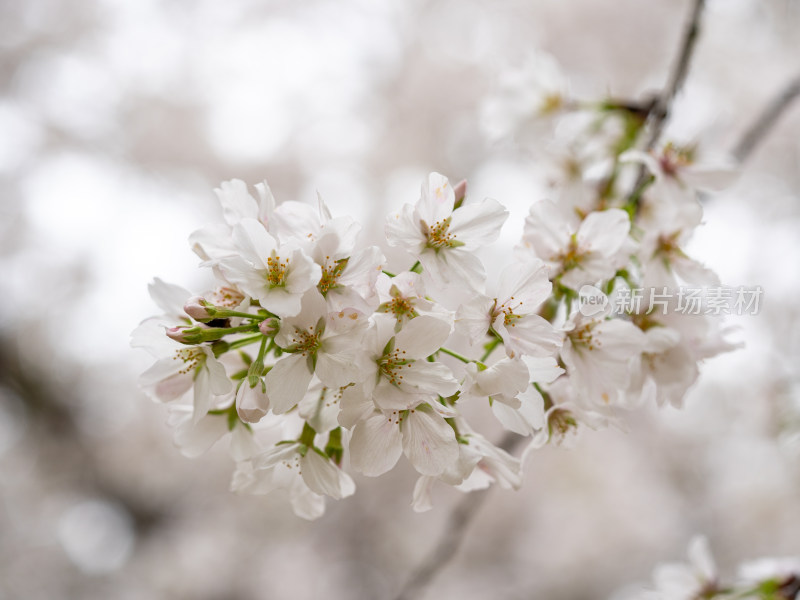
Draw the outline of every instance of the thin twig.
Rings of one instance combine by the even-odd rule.
[[[745,161],[773,128],[782,114],[800,94],[800,73],[788,83],[765,107],[751,125],[747,128],[732,152],[734,157],[741,163]]]
[[[648,120],[650,131],[643,149],[645,151],[651,150],[659,139],[670,113],[671,107],[675,97],[681,89],[686,79],[699,35],[701,17],[705,4],[705,0],[695,0],[682,37],[678,55],[666,85],[653,104]],[[639,198],[634,198],[634,194],[641,188],[648,175],[646,167],[642,165],[639,170],[638,175],[629,195],[628,199],[634,206],[638,206]]]
[[[686,79],[699,35],[701,15],[705,6],[705,0],[694,0],[691,14],[682,37],[679,54],[665,88],[659,95],[651,116],[651,127],[645,150],[651,149],[658,140],[668,117],[673,100],[682,87]]]
[[[491,488],[469,493],[460,500],[450,514],[443,533],[433,550],[413,573],[394,600],[411,600],[417,598],[417,594],[424,589],[434,578],[456,555],[465,537],[469,525],[479,510],[488,498]],[[510,453],[522,441],[527,438],[508,432],[499,443],[498,447]]]

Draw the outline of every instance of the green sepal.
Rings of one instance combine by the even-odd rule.
[[[229,350],[229,343],[222,340],[216,340],[211,345],[212,352],[214,353],[215,358],[217,358]]]
[[[297,440],[299,443],[308,447],[313,446],[315,437],[316,437],[316,432],[311,425],[305,421],[303,429],[300,436]]]
[[[229,431],[233,431],[236,425],[239,420],[238,412],[236,410],[235,403],[230,406],[227,412],[227,423]]]
[[[230,378],[235,381],[237,381],[245,379],[248,375],[248,369],[243,369],[231,375]]]
[[[341,427],[337,427],[330,432],[327,443],[324,450],[326,455],[337,465],[341,467],[341,463],[343,455],[343,447],[341,441]]]

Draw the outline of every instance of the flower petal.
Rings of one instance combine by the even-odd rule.
[[[265,268],[267,259],[276,248],[277,244],[276,240],[266,230],[263,225],[254,219],[250,218],[245,218],[238,223],[233,229],[233,238],[237,247],[240,251],[242,257],[255,267],[260,268]]]
[[[448,322],[429,316],[419,316],[409,321],[395,337],[395,348],[404,351],[403,356],[409,359],[423,359],[437,351],[446,343],[451,331],[451,326]]]
[[[350,461],[353,468],[367,476],[375,477],[387,472],[394,467],[402,453],[402,438],[398,424],[392,420],[392,416],[381,413],[376,413],[364,420],[358,422],[355,427],[349,444],[350,456]]]
[[[522,240],[524,246],[533,250],[536,256],[546,261],[552,260],[567,248],[572,234],[574,230],[569,222],[554,203],[548,200],[543,200],[532,205],[528,217],[526,218]]]
[[[468,249],[474,249],[493,242],[498,238],[503,225],[508,217],[508,212],[500,203],[488,197],[479,204],[471,204],[463,206],[454,211],[451,220],[450,231],[457,241],[463,242]]]
[[[629,214],[620,209],[609,209],[602,211],[592,212],[584,219],[579,228],[576,236],[579,248],[600,254],[605,257],[611,257],[617,252],[626,240],[631,226]]]
[[[300,459],[302,479],[314,493],[327,495],[337,500],[352,495],[355,490],[355,485],[352,479],[329,459],[320,455],[314,448],[309,448],[305,456]]]
[[[223,212],[223,217],[228,225],[234,225],[244,218],[258,218],[258,206],[255,200],[249,193],[247,189],[247,185],[241,180],[235,179],[221,183],[219,188],[214,189],[222,208]]]
[[[148,290],[151,297],[156,304],[163,310],[165,314],[181,317],[185,317],[183,310],[183,306],[187,299],[193,295],[186,288],[173,284],[167,283],[156,277],[153,282],[148,285]]]
[[[458,444],[453,430],[441,416],[436,413],[428,406],[422,404],[411,410],[401,425],[403,451],[418,472],[424,475],[436,476],[441,474],[459,458]]]
[[[274,414],[283,414],[295,406],[304,397],[312,377],[308,357],[301,353],[295,353],[281,358],[265,376],[266,391],[272,404],[272,410]]]
[[[402,247],[415,255],[421,252],[427,242],[427,238],[422,226],[412,206],[406,203],[400,211],[392,214],[388,216],[385,225],[385,232],[387,243],[391,246],[397,246]]]
[[[428,180],[422,184],[420,198],[416,206],[416,211],[420,218],[430,226],[449,217],[453,213],[453,209],[455,202],[455,196],[454,191],[447,178],[441,174],[434,172],[428,176]]]

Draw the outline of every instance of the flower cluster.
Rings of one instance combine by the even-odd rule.
[[[610,296],[642,287],[675,288],[680,285],[719,285],[713,273],[686,254],[683,245],[702,216],[694,185],[703,181],[689,154],[669,145],[654,153],[632,150],[634,116],[607,105],[600,109],[602,119],[626,125],[595,129],[606,152],[584,168],[571,163],[553,199],[532,203],[517,249],[502,268],[484,265],[476,251],[498,239],[508,213],[498,201],[466,198],[466,183],[454,184],[435,172],[422,184],[420,197],[386,218],[386,243],[408,253],[404,270],[388,265],[380,248],[359,246],[359,226],[351,217],[333,217],[321,199],[317,208],[298,202],[276,203],[266,182],[257,185],[255,197],[242,181],[225,182],[217,192],[225,221],[194,232],[189,241],[218,286],[200,296],[156,279],[149,291],[164,314],[144,321],[133,334],[133,345],[149,350],[157,360],[142,376],[143,387],[154,399],[170,403],[176,442],[185,454],[195,457],[226,436],[236,465],[232,489],[257,494],[286,489],[295,513],[310,520],[324,513],[324,496],[341,499],[355,492],[351,471],[377,477],[391,470],[403,456],[420,475],[411,502],[417,511],[431,507],[431,487],[438,481],[466,492],[496,483],[515,489],[521,484],[521,460],[486,439],[487,421],[529,439],[526,454],[582,428],[618,423],[627,411],[647,401],[679,407],[697,377],[699,361],[730,348],[718,316],[654,310],[645,301],[633,311],[579,311],[580,288],[590,285]]]

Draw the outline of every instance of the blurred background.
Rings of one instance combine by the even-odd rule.
[[[296,518],[284,498],[235,496],[227,491],[232,465],[223,446],[196,460],[185,459],[173,445],[164,407],[152,403],[137,389],[137,376],[151,361],[128,346],[130,330],[157,310],[146,291],[154,275],[199,292],[207,282],[185,240],[193,230],[220,217],[213,190],[223,179],[268,180],[278,200],[314,201],[319,190],[335,214],[351,214],[364,225],[364,241],[379,244],[385,213],[417,198],[420,183],[430,170],[469,180],[471,197],[495,197],[513,212],[496,253],[515,244],[528,204],[547,195],[538,149],[547,148],[550,132],[523,142],[493,135],[484,116],[505,72],[524,64],[532,52],[546,52],[556,59],[577,99],[642,98],[664,85],[690,5],[686,0],[543,0],[267,1],[245,0],[0,0],[0,539],[0,599],[190,598],[204,600],[275,598],[375,599],[392,597],[434,544],[459,493],[437,487],[434,511],[416,515],[409,507],[415,475],[405,466],[376,480],[358,478],[355,497],[328,505],[326,516],[312,524]],[[520,492],[494,491],[469,528],[463,548],[424,594],[424,598],[595,599],[649,576],[656,562],[683,558],[691,535],[705,532],[725,576],[749,557],[800,554],[800,223],[800,106],[794,106],[746,163],[733,189],[707,200],[705,222],[690,248],[730,285],[761,285],[764,291],[761,313],[729,320],[747,348],[709,361],[683,410],[646,408],[630,416],[630,431],[587,431],[571,448],[547,447],[532,457]],[[729,152],[764,105],[800,71],[800,3],[795,0],[710,0],[690,77],[674,108],[667,136],[696,142],[709,157]]]

